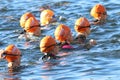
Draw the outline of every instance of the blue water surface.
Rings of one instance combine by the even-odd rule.
[[[120,49],[120,0],[67,0],[0,0],[0,49],[4,49],[7,45],[11,44],[15,44],[21,51],[23,55],[21,59],[21,64],[22,68],[16,72],[10,73],[7,68],[7,62],[4,60],[0,60],[0,80],[120,80]],[[26,12],[32,12],[39,21],[40,17],[39,7],[44,5],[48,5],[54,10],[56,15],[66,19],[64,20],[59,22],[58,24],[62,23],[68,25],[71,29],[74,36],[76,35],[76,33],[74,29],[74,26],[75,20],[82,16],[86,17],[90,22],[94,19],[90,15],[90,11],[93,6],[98,3],[102,4],[106,7],[108,16],[106,24],[100,25],[92,25],[91,28],[91,33],[88,39],[94,39],[97,41],[97,45],[90,49],[85,51],[80,49],[80,50],[67,51],[71,54],[69,55],[64,57],[59,60],[52,63],[50,62],[45,62],[47,63],[42,62],[41,58],[42,54],[39,49],[39,45],[25,45],[25,41],[22,41],[18,40],[19,33],[22,29],[19,24],[20,16]],[[57,26],[58,25],[54,25],[51,29],[42,32],[42,35],[49,35],[54,36],[54,31]],[[40,35],[40,39],[42,38]]]

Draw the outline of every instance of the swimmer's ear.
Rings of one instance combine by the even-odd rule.
[[[44,55],[42,58],[42,59],[44,62],[47,61],[47,55]]]

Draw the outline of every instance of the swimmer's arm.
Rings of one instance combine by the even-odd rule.
[[[97,44],[96,40],[92,39],[90,40],[88,40],[90,41],[84,44],[84,48],[86,48],[88,50],[92,47],[96,45],[97,45]]]

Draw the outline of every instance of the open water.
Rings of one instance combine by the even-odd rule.
[[[21,64],[22,68],[16,72],[10,73],[8,71],[7,66],[7,62],[4,60],[0,60],[0,80],[120,80],[120,49],[120,0],[0,0],[0,49],[4,49],[7,45],[11,44],[15,44],[21,51],[23,55],[21,59]],[[48,5],[54,10],[56,15],[65,18],[64,20],[59,22],[68,25],[71,29],[74,37],[76,33],[74,30],[74,26],[75,20],[82,16],[86,17],[90,22],[94,19],[90,15],[90,11],[93,6],[98,3],[102,4],[106,7],[108,15],[107,22],[103,25],[92,25],[91,27],[92,31],[89,37],[89,39],[93,38],[97,41],[97,45],[92,48],[89,50],[85,51],[80,49],[81,50],[69,51],[70,55],[64,57],[60,59],[60,60],[53,63],[43,63],[40,58],[41,58],[42,54],[39,50],[39,44],[38,46],[34,45],[28,46],[24,45],[25,41],[18,41],[19,31],[23,29],[20,27],[19,22],[21,15],[28,11],[33,13],[39,21],[40,17],[39,7],[43,5]],[[50,29],[41,33],[44,35],[51,35],[53,36],[55,28],[58,26],[56,25]]]

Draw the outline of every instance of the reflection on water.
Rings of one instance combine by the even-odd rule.
[[[0,80],[21,80],[19,76],[16,75],[18,74],[13,72],[10,72],[6,73],[0,73]]]
[[[12,43],[13,44],[17,45],[17,47],[21,49],[23,56],[22,55],[21,65],[26,67],[17,72],[11,72],[13,73],[8,72],[7,66],[7,62],[3,60],[0,61],[0,80],[118,80],[120,79],[119,74],[120,76],[120,61],[119,63],[120,57],[120,34],[120,27],[119,29],[120,19],[120,1],[118,0],[100,0],[102,1],[94,0],[89,1],[87,0],[78,1],[72,0],[50,0],[52,1],[44,0],[25,0],[27,1],[22,0],[18,1],[19,0],[0,0],[0,49],[4,49],[7,45]],[[68,25],[71,29],[74,36],[77,34],[74,30],[74,24],[76,19],[82,16],[83,16],[87,17],[90,22],[94,19],[90,16],[90,11],[93,6],[98,3],[100,3],[107,7],[106,8],[108,13],[107,23],[103,25],[93,25],[91,26],[92,32],[88,39],[92,38],[98,41],[98,45],[87,51],[78,50],[76,51],[70,51],[71,54],[62,58],[57,62],[51,63],[48,62],[44,63],[38,60],[41,58],[42,54],[39,49],[39,43],[34,45],[34,43],[32,44],[28,43],[30,42],[20,41],[18,40],[19,32],[20,31],[22,30],[19,24],[19,20],[22,14],[28,11],[32,12],[39,21],[39,17],[40,19],[39,7],[46,4],[46,5],[50,5],[50,6],[55,12],[55,14],[61,18],[61,21],[57,23],[57,25],[51,26],[53,27],[46,30],[48,31],[42,31],[42,35],[54,35],[54,30],[58,24],[61,23]],[[41,35],[40,39],[43,37]]]

